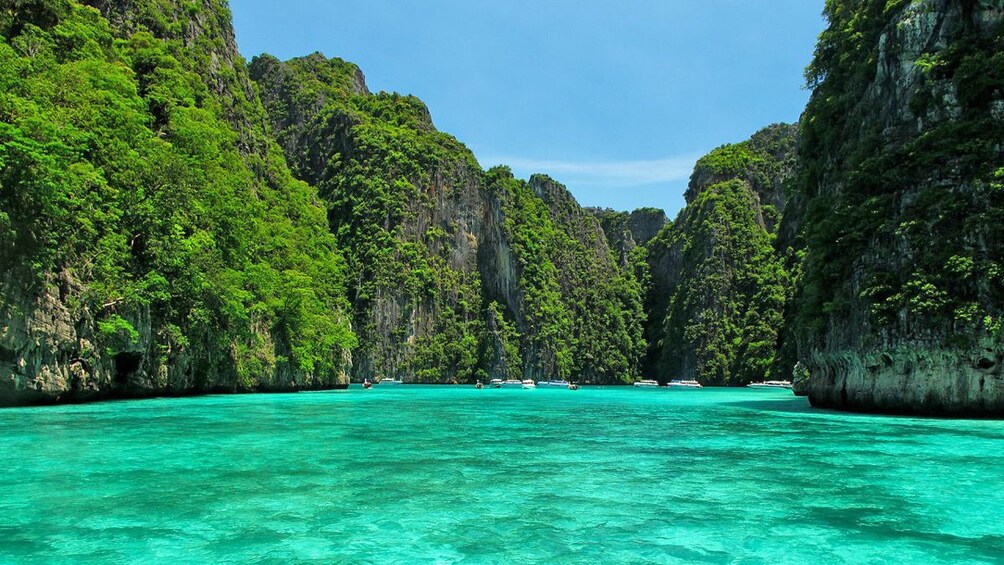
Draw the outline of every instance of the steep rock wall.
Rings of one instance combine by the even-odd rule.
[[[611,249],[617,253],[622,264],[627,265],[630,261],[631,254],[638,247],[647,245],[669,221],[664,210],[653,208],[643,208],[628,212],[619,211],[603,208],[587,208],[586,210],[598,219]]]
[[[357,379],[391,376],[411,381],[443,382],[472,380],[485,353],[485,322],[478,258],[486,207],[481,170],[471,153],[453,138],[436,130],[426,107],[415,98],[368,91],[362,74],[354,64],[316,54],[283,62],[267,55],[254,58],[249,68],[261,91],[275,131],[297,177],[316,185],[329,206],[329,226],[346,252],[352,274],[348,291],[361,344],[353,353],[353,374]]]
[[[640,326],[640,290],[617,268],[599,223],[582,209],[562,185],[535,175],[529,183],[515,179],[505,168],[484,173],[469,150],[452,137],[435,129],[427,108],[415,97],[369,92],[356,65],[316,54],[283,62],[266,55],[254,58],[249,70],[259,86],[275,131],[297,176],[315,185],[330,207],[329,226],[346,253],[350,268],[349,299],[353,302],[360,345],[354,352],[353,372],[360,379],[393,375],[409,381],[444,382],[504,377],[547,378],[558,375],[601,383],[629,379],[637,373],[637,343]]]
[[[1004,6],[1000,1],[916,0],[827,6],[831,26],[823,35],[808,76],[817,85],[803,120],[800,196],[807,201],[803,223],[808,252],[795,322],[799,357],[811,375],[807,392],[813,405],[853,410],[958,415],[1004,415],[1004,396],[1000,323],[1004,293],[1000,278],[1002,254],[1002,180],[1004,176]]]
[[[697,162],[686,193],[687,206],[646,245],[650,282],[647,302],[649,347],[647,373],[662,379],[695,379],[705,384],[740,385],[767,377],[773,365],[789,283],[779,252],[774,248],[775,235],[786,200],[784,186],[793,174],[797,127],[777,124],[756,133],[748,142],[722,146]]]
[[[0,14],[3,101],[0,105],[0,258],[0,405],[162,395],[335,387],[346,385],[346,351],[352,342],[339,292],[339,260],[332,238],[322,231],[323,212],[312,189],[292,179],[277,147],[265,134],[268,125],[234,45],[228,10],[224,2],[93,2],[97,9],[67,0],[20,3]],[[297,296],[295,309],[287,299]]]

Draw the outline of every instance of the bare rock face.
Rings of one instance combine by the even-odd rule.
[[[640,208],[627,213],[604,208],[585,208],[588,212],[598,219],[607,239],[610,248],[619,253],[621,264],[626,264],[631,253],[636,247],[647,245],[669,222],[664,210],[655,208]]]
[[[84,352],[91,341],[78,335],[71,312],[60,299],[59,285],[54,281],[46,282],[44,291],[36,295],[23,287],[17,279],[9,274],[3,284],[1,308],[4,324],[0,329],[0,405],[32,404],[76,390],[97,392],[108,378],[98,367],[92,367]]]
[[[628,230],[636,244],[641,245],[645,245],[658,234],[661,229],[669,222],[664,210],[655,208],[642,208],[634,210],[629,214],[628,223]]]
[[[1004,391],[1002,387],[1001,292],[1001,180],[1004,176],[1004,123],[997,109],[1004,101],[1004,4],[999,1],[916,0],[882,13],[860,8],[856,25],[863,25],[858,41],[839,45],[858,54],[841,62],[816,52],[825,72],[803,119],[803,147],[799,158],[805,184],[799,196],[807,199],[804,223],[808,252],[800,304],[798,356],[811,376],[805,389],[813,405],[849,410],[965,416],[1004,416]],[[839,91],[844,101],[831,97]]]
[[[832,354],[819,354],[809,362],[813,369],[807,392],[813,405],[870,412],[897,413],[923,413],[956,416],[999,416],[1004,413],[1004,377],[1000,369],[1004,354],[998,343],[988,340],[968,350],[914,347],[861,355],[856,353]]]

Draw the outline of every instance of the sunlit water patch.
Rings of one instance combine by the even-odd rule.
[[[0,562],[292,562],[591,563],[600,562],[667,563],[1000,562],[1004,552],[1004,422],[861,416],[814,410],[786,391],[584,388],[580,390],[476,390],[471,387],[403,387],[338,392],[164,399],[0,411]]]

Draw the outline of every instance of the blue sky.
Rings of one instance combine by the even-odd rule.
[[[282,59],[318,52],[355,62],[364,70],[369,88],[417,95],[429,106],[436,126],[463,141],[484,165],[507,164],[522,178],[544,171],[568,186],[582,204],[628,210],[643,206],[663,207],[672,218],[683,204],[683,194],[695,159],[723,143],[742,141],[768,123],[797,120],[808,98],[802,74],[825,23],[821,15],[823,0],[510,0],[493,2],[474,0],[231,0],[239,48],[247,59],[266,51]]]

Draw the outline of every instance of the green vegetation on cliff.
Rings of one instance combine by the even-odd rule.
[[[457,248],[457,241],[466,246],[470,219],[451,213],[461,207],[465,182],[480,182],[481,171],[471,153],[451,136],[435,131],[425,106],[415,97],[384,93],[369,94],[358,69],[349,63],[316,54],[282,63],[267,55],[252,60],[251,72],[260,87],[276,131],[297,176],[315,184],[328,205],[329,225],[345,253],[350,273],[348,295],[355,308],[355,326],[361,337],[360,347],[354,354],[354,371],[361,376],[388,375],[435,382],[472,379],[478,367],[478,350],[484,347],[485,312],[480,306],[480,280],[473,251]]]
[[[346,320],[342,289],[345,268],[312,187],[292,178],[276,145],[258,132],[240,126],[262,111],[254,100],[220,96],[197,71],[212,55],[202,43],[133,21],[127,33],[115,28],[97,9],[66,0],[19,2],[0,11],[0,242],[0,317],[28,317],[40,308],[40,295],[56,292],[77,335],[62,335],[55,351],[32,352],[31,335],[0,335],[2,348],[41,364],[52,362],[70,372],[53,376],[53,382],[30,385],[39,367],[4,367],[1,388],[13,394],[29,385],[42,394],[47,386],[63,387],[68,395],[130,394],[136,391],[242,390],[335,384],[343,368],[343,352],[356,343]],[[184,16],[197,21],[201,9],[192,5]],[[143,11],[164,13],[141,2],[131,17]],[[219,73],[245,73],[240,66]]]
[[[266,55],[252,61],[252,74],[261,87],[278,135],[298,176],[316,184],[329,206],[329,226],[346,252],[351,273],[349,296],[355,307],[356,325],[363,339],[355,355],[355,371],[362,375],[393,375],[428,381],[469,380],[475,376],[484,337],[484,325],[480,302],[480,283],[473,256],[454,258],[452,242],[465,237],[456,218],[444,218],[441,199],[450,199],[454,187],[442,177],[478,177],[481,172],[470,153],[450,136],[435,131],[420,100],[393,94],[369,94],[355,65],[315,55],[282,63]]]
[[[776,206],[785,202],[783,182],[790,176],[795,142],[795,127],[779,125],[760,131],[748,142],[722,146],[698,161],[687,193],[688,203],[673,223],[665,227],[646,247],[653,280],[649,322],[652,341],[649,360],[653,373],[667,380],[673,378],[693,378],[707,384],[739,385],[768,377],[774,363],[790,283],[780,254],[774,249],[780,212]]]
[[[820,345],[828,320],[842,320],[864,315],[873,328],[889,328],[893,332],[882,338],[870,331],[858,336],[876,341],[934,335],[955,340],[971,340],[997,326],[1004,300],[1004,257],[997,242],[1004,239],[1001,142],[1004,138],[1004,22],[983,19],[977,6],[959,8],[936,5],[926,12],[905,2],[864,1],[852,3],[827,2],[826,14],[830,21],[806,75],[815,89],[803,120],[804,141],[800,154],[800,188],[810,200],[804,218],[808,255],[796,323],[807,340]],[[909,77],[910,86],[895,106],[884,105],[876,99],[876,84],[897,93]],[[914,65],[906,77],[887,69],[892,59]],[[938,25],[939,40],[921,45],[919,39],[928,26]],[[881,36],[895,38],[897,51],[882,51]],[[845,336],[837,340],[847,346],[859,342]],[[889,27],[898,20],[901,32]]]
[[[525,328],[522,350],[533,353],[529,357],[537,360],[529,374],[541,377],[557,376],[592,382],[613,382],[630,380],[638,375],[644,348],[643,329],[642,290],[632,272],[619,268],[610,251],[598,222],[592,215],[581,209],[564,187],[546,176],[536,174],[528,183],[515,179],[506,167],[497,167],[488,171],[488,187],[494,199],[499,202],[503,221],[504,239],[508,244],[517,275],[520,326]]]
[[[1004,16],[999,2],[905,1],[860,0],[855,2],[826,2],[829,23],[806,75],[814,91],[803,118],[797,197],[803,201],[802,234],[806,247],[802,282],[792,318],[799,354],[811,376],[807,393],[814,404],[862,410],[999,415],[1004,412],[1004,390],[1000,387],[1004,348],[999,324],[1004,311],[1004,216]]]
[[[618,269],[597,222],[559,185],[542,177],[518,182],[505,168],[483,172],[469,150],[452,137],[435,130],[426,107],[415,97],[367,92],[361,72],[350,63],[316,54],[283,62],[267,55],[254,58],[250,67],[278,137],[297,177],[316,185],[329,206],[329,224],[346,256],[351,275],[348,289],[361,344],[354,354],[354,370],[359,377],[389,375],[428,382],[461,381],[516,374],[536,379],[557,376],[601,382],[619,381],[637,376],[642,348],[641,290],[633,275]],[[512,358],[513,346],[519,353],[519,364]]]

